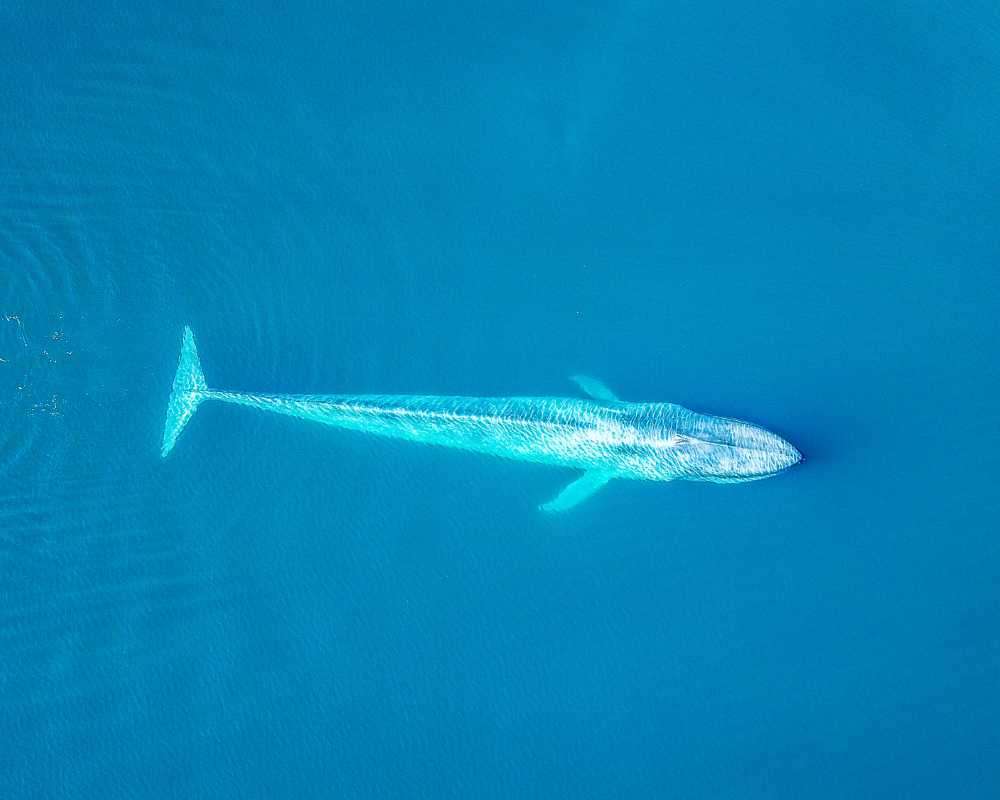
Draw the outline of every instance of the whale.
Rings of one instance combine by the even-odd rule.
[[[368,434],[577,470],[581,473],[539,509],[552,513],[572,510],[615,478],[661,482],[681,480],[727,483],[754,481],[776,475],[803,460],[802,454],[786,440],[760,426],[735,419],[696,412],[669,402],[623,402],[599,379],[581,375],[571,376],[584,397],[493,397],[377,394],[361,395],[343,394],[321,395],[267,394],[214,390],[207,386],[191,327],[183,327],[180,354],[167,407],[160,454],[165,459],[202,402],[213,401],[247,407]]]

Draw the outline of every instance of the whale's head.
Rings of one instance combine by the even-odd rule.
[[[740,422],[733,432],[735,448],[739,451],[739,467],[746,472],[741,479],[748,480],[769,477],[785,470],[801,462],[803,457],[799,450],[782,437],[757,425]]]
[[[802,461],[803,457],[799,450],[780,436],[754,424],[732,419],[690,412],[677,431],[674,457],[681,472],[687,477],[715,482],[739,482],[756,480],[772,476]]]

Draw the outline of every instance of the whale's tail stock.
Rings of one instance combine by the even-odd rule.
[[[184,326],[179,360],[167,408],[161,450],[161,457],[166,457],[173,448],[179,436],[204,398],[207,387],[201,366],[193,334],[190,327]]]

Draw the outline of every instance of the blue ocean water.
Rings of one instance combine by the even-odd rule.
[[[1000,12],[995,3],[575,3],[82,4],[11,1],[0,13],[0,797],[417,797],[995,797],[1000,795],[1000,421],[997,359],[1000,276]],[[576,395],[570,373],[596,374],[627,400],[664,400],[762,423],[797,444],[807,461],[775,480],[732,486],[614,482],[575,511],[553,519],[537,511],[573,473],[361,436],[240,408],[205,404],[166,461],[158,453],[182,325],[194,327],[210,384],[250,392]]]

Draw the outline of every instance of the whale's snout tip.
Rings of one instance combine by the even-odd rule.
[[[804,457],[800,451],[793,445],[789,442],[776,434],[772,434],[774,445],[774,451],[779,462],[778,470],[787,469],[803,461]]]
[[[795,466],[803,460],[803,455],[798,449],[780,435],[757,426],[749,428],[751,434],[748,438],[752,443],[751,449],[755,454],[751,459],[747,473],[755,475],[773,475]]]

